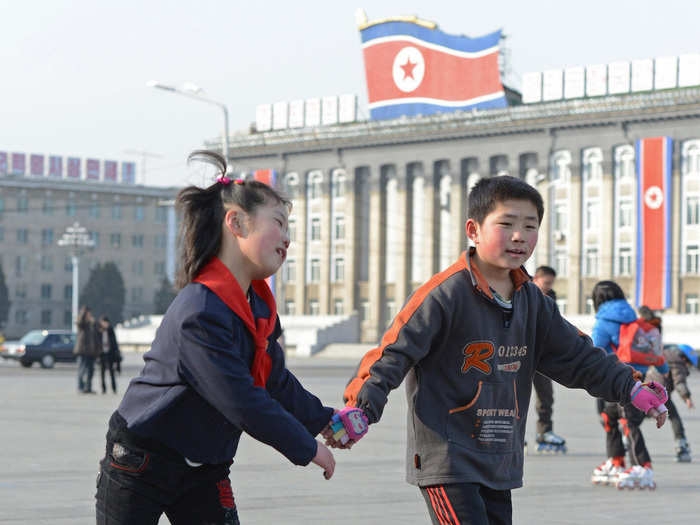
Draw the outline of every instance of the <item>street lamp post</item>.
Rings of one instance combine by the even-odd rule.
[[[71,226],[67,227],[61,238],[58,241],[58,246],[68,248],[71,254],[72,270],[72,329],[75,330],[78,314],[79,280],[79,256],[81,255],[82,249],[94,246],[94,241],[90,239],[86,229],[76,222]]]
[[[186,97],[212,104],[218,107],[223,111],[224,121],[223,148],[223,155],[228,165],[229,135],[228,111],[225,104],[206,97],[201,94],[203,90],[197,86],[191,83],[187,83],[181,88],[164,84],[158,81],[152,80],[145,84],[150,87],[170,92],[177,93]]]

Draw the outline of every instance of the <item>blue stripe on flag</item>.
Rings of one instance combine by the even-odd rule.
[[[436,104],[418,103],[396,104],[374,108],[370,110],[371,119],[387,119],[398,118],[405,115],[411,116],[422,115],[430,115],[438,113],[448,113],[472,109],[484,109],[505,108],[507,105],[505,97],[460,107],[445,106]]]
[[[421,40],[465,52],[476,52],[493,47],[498,45],[501,37],[501,30],[476,38],[465,36],[447,34],[438,29],[431,29],[409,22],[387,22],[380,24],[374,25],[360,31],[362,42],[364,43],[377,38],[402,35],[412,36]]]
[[[635,157],[637,180],[637,236],[636,259],[635,292],[635,303],[636,307],[640,307],[643,269],[643,233],[642,214],[643,210],[642,203],[642,175],[641,166],[642,168],[641,157],[643,153],[642,141],[637,139],[635,147]]]

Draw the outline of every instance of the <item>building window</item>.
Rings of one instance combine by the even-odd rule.
[[[67,272],[71,272],[72,270],[72,259],[70,256],[66,256],[64,260],[64,270]]]
[[[557,276],[565,277],[568,273],[568,253],[564,250],[556,250],[555,253],[554,263]]]
[[[28,242],[28,229],[24,228],[19,228],[16,233],[17,239],[17,243],[22,244],[27,244]]]
[[[165,275],[165,262],[161,261],[158,261],[154,263],[154,274],[158,276],[162,276]]]
[[[344,315],[344,302],[342,298],[336,298],[335,300],[334,298],[333,309],[333,314],[336,315]]]
[[[319,315],[320,311],[320,308],[318,300],[313,299],[309,301],[309,314],[312,315]]]
[[[334,261],[333,268],[333,282],[340,282],[344,281],[344,257],[336,257]]]
[[[296,261],[293,259],[287,259],[283,267],[283,280],[286,282],[296,282]]]
[[[686,248],[686,274],[699,274],[700,252],[698,245],[688,245]]]
[[[64,310],[64,326],[69,327],[72,325],[72,311],[70,310]]]
[[[137,275],[143,275],[144,270],[143,272],[144,267],[143,260],[136,260],[132,262],[132,273],[136,274]]]
[[[700,224],[700,198],[696,196],[689,196],[686,200],[686,225],[696,225]]]
[[[98,203],[94,202],[90,204],[89,213],[89,217],[92,218],[100,218],[100,207]]]
[[[566,232],[568,227],[568,221],[567,204],[556,204],[554,208],[554,230],[564,232]]]
[[[93,248],[98,248],[100,244],[100,232],[90,231],[88,234],[90,239],[93,243]]]
[[[143,221],[145,216],[144,207],[142,206],[135,206],[134,211],[134,220],[138,222],[139,222]]]
[[[18,283],[15,288],[15,297],[21,299],[25,299],[27,296],[27,285],[24,283]]]
[[[285,300],[285,314],[288,315],[296,315],[295,301],[293,300]]]
[[[585,299],[585,303],[584,312],[585,314],[590,315],[594,314],[594,304],[593,299],[589,296],[588,295]]]
[[[66,215],[70,217],[76,216],[77,210],[76,204],[74,200],[71,199],[66,202]]]
[[[393,300],[388,300],[385,305],[385,318],[388,325],[390,325],[397,313],[396,308],[396,302]]]
[[[289,218],[288,223],[288,230],[290,242],[295,242],[297,237],[297,228],[296,219],[292,218]]]
[[[15,258],[15,277],[19,277],[23,276],[26,272],[28,268],[28,257],[25,255],[17,255]]]
[[[621,179],[634,179],[635,171],[635,155],[633,147],[629,145],[625,145],[615,149],[615,177]]]
[[[311,200],[319,199],[322,194],[322,174],[318,172],[314,172],[309,174],[308,181],[308,199]]]
[[[364,321],[369,319],[370,313],[369,301],[367,300],[362,300],[360,303],[360,321]]]
[[[40,266],[41,270],[45,272],[49,272],[53,271],[53,260],[52,256],[48,255],[42,255],[40,261]]]
[[[0,241],[4,241],[4,227],[1,227],[0,225]]]
[[[121,234],[119,233],[113,233],[111,234],[110,235],[110,243],[111,247],[115,248],[119,248],[121,245]]]
[[[343,240],[345,237],[345,225],[344,216],[336,216],[334,219],[334,240]]]
[[[633,203],[630,199],[620,200],[619,207],[619,224],[618,224],[620,228],[631,228],[633,225]]]
[[[53,203],[52,199],[47,198],[43,201],[42,208],[42,213],[49,216],[53,215],[54,206]]]
[[[618,260],[618,275],[631,275],[632,271],[632,249],[629,247],[622,247],[619,249]]]
[[[167,239],[165,234],[156,234],[154,237],[154,248],[157,249],[162,250],[166,249],[167,245]]]
[[[114,204],[112,207],[111,215],[113,220],[117,220],[122,219],[123,215],[122,208],[121,204]]]
[[[600,207],[598,202],[588,202],[586,205],[586,211],[585,226],[586,230],[597,230],[599,225]]]
[[[43,283],[41,286],[41,299],[46,300],[50,300],[52,295],[52,285],[49,283]]]
[[[571,154],[567,151],[558,151],[552,157],[551,168],[551,181],[556,182],[564,182],[568,181],[570,176]]]
[[[46,310],[46,309],[41,311],[41,321],[42,327],[47,328],[51,327],[52,321],[52,314],[51,310]]]
[[[42,229],[42,245],[44,246],[48,246],[53,245],[54,241],[54,233],[53,229]]]
[[[320,281],[320,260],[315,258],[310,260],[310,282],[316,283]]]
[[[28,197],[24,196],[19,196],[17,199],[17,212],[19,213],[26,214],[28,213],[29,205]]]
[[[298,183],[299,181],[297,173],[290,173],[285,176],[284,181],[283,187],[286,194],[288,198],[293,199],[298,196]]]
[[[344,197],[346,190],[346,178],[345,174],[341,171],[336,171],[333,176],[332,191],[332,196],[335,198],[339,198]]]
[[[586,250],[585,263],[585,272],[586,276],[597,276],[599,272],[598,269],[598,263],[599,259],[598,254],[598,248],[589,248]]]
[[[63,293],[64,300],[72,300],[72,285],[65,285],[64,288],[64,295]]]
[[[165,224],[167,221],[167,216],[168,210],[169,209],[164,206],[156,206],[155,211],[155,223],[158,224]]]
[[[321,221],[319,217],[315,217],[311,219],[311,241],[321,241]]]
[[[700,313],[699,305],[700,301],[698,294],[686,294],[685,299],[685,306],[684,310],[686,314],[696,314]]]
[[[585,182],[594,182],[602,179],[602,150],[599,148],[591,148],[584,151],[583,156],[583,177]]]
[[[131,301],[134,302],[141,302],[143,298],[143,288],[139,287],[135,287],[131,288]]]
[[[562,315],[566,315],[567,311],[567,301],[566,297],[558,297],[556,301],[557,306],[559,310]]]
[[[140,234],[138,235],[132,235],[132,246],[134,247],[138,247],[142,248],[144,245],[144,235]]]
[[[18,324],[23,325],[27,323],[28,319],[27,312],[24,310],[20,309],[15,311],[15,323]]]

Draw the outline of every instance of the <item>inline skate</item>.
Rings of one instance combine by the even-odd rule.
[[[613,464],[612,459],[608,459],[607,461],[600,465],[594,470],[590,481],[595,485],[616,485],[620,475],[623,471],[624,467]]]
[[[565,439],[559,436],[552,431],[548,431],[543,434],[537,434],[536,438],[537,446],[537,454],[565,454],[567,451],[566,443]]]
[[[620,473],[616,485],[619,490],[630,489],[628,490],[639,489],[645,489],[654,490],[657,488],[653,478],[653,470],[649,467],[645,467],[638,465],[634,465]]]
[[[691,462],[692,458],[690,452],[690,446],[685,438],[681,438],[676,441],[676,450],[675,448],[676,455],[675,462]]]

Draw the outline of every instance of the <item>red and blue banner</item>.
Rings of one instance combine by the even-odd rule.
[[[26,157],[24,153],[12,153],[11,160],[12,158],[12,169],[11,173],[14,175],[25,175],[26,167]]]
[[[360,30],[364,57],[370,114],[372,119],[390,119],[405,115],[430,114],[477,108],[501,108],[507,105],[498,65],[500,30],[478,38],[445,34],[436,27],[431,28],[421,24],[403,21],[388,21],[369,25]]]
[[[135,184],[135,180],[136,164],[133,162],[122,162],[122,183],[129,184]]]
[[[59,177],[59,178],[63,176],[63,161],[62,157],[58,156],[49,156],[49,171],[48,175],[51,177]]]
[[[36,154],[30,154],[30,174],[33,176],[44,176],[45,172],[44,171],[44,155]]]
[[[8,156],[7,152],[4,152],[0,151],[0,175],[6,175],[8,172]]]
[[[80,158],[70,157],[67,160],[67,177],[73,179],[79,179],[81,176],[81,162]]]
[[[96,159],[86,159],[86,179],[91,180],[99,180],[100,174],[100,161]]]
[[[105,181],[116,182],[117,180],[118,164],[116,161],[106,160],[104,162],[104,174],[103,178]]]
[[[638,140],[636,144],[637,200],[637,243],[636,266],[636,306],[645,305],[652,309],[663,309],[671,307],[671,252],[672,234],[671,211],[671,185],[673,145],[671,137],[657,137]]]

